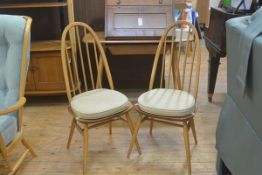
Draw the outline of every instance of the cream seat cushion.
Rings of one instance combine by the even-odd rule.
[[[151,114],[163,116],[171,116],[175,117],[180,116],[184,116],[189,115],[193,113],[195,108],[195,97],[190,94],[184,91],[177,90],[173,89],[153,89],[141,95],[138,99],[138,104],[141,109],[146,112]]]
[[[76,113],[78,117],[86,119],[97,119],[109,116],[120,112],[123,111],[128,108],[128,103],[129,105],[128,99],[125,95],[117,91],[108,89],[98,89],[94,90],[88,91],[78,95],[74,96],[71,102],[71,106],[72,110]]]

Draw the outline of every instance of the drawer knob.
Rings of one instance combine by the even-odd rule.
[[[120,5],[118,4],[121,4],[121,0],[117,0],[116,3],[116,4]]]

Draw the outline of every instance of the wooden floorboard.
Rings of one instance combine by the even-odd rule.
[[[142,151],[141,157],[134,149],[130,159],[126,158],[127,151],[130,140],[130,134],[125,123],[119,122],[113,123],[113,135],[109,135],[107,126],[96,128],[90,131],[89,154],[89,163],[88,167],[90,175],[121,175],[125,174],[130,175],[182,175],[187,174],[187,170],[182,130],[171,126],[160,124],[157,123],[153,131],[153,136],[149,136],[149,127],[148,123],[144,123],[139,133],[139,140]],[[67,104],[65,98],[52,97],[48,98],[30,98],[24,112],[24,124],[25,136],[38,155],[37,159],[28,156],[17,173],[19,175],[82,175],[82,139],[79,133],[75,132],[72,142],[71,148],[67,150],[66,145],[71,117],[67,110]],[[198,103],[198,112],[196,118],[196,126],[199,144],[194,146],[192,133],[190,137],[192,156],[192,175],[215,175],[216,150],[215,149],[215,132],[220,110],[223,103],[226,90],[226,59],[222,60],[215,93],[212,104],[207,101],[207,75],[208,61],[206,49],[202,49],[203,51],[202,67]],[[23,148],[19,147],[11,156],[12,163]],[[0,162],[0,175],[6,172],[2,162]],[[139,92],[129,92],[128,95],[134,99]],[[137,115],[133,110],[132,115],[134,121]]]

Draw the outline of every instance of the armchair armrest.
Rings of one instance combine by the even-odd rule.
[[[2,114],[3,115],[13,112],[14,112],[21,108],[26,103],[26,99],[25,97],[21,97],[15,104],[5,109],[1,110],[0,111],[0,118]]]

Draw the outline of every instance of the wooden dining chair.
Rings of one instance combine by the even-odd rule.
[[[150,80],[149,90],[138,97],[138,102],[135,107],[139,115],[135,128],[133,136],[128,153],[129,158],[133,145],[137,139],[137,134],[142,122],[146,120],[150,120],[150,135],[152,132],[154,122],[159,122],[172,125],[178,127],[183,128],[185,147],[189,174],[191,174],[191,159],[189,139],[189,130],[192,130],[195,142],[197,145],[197,139],[194,118],[196,110],[196,102],[198,91],[201,56],[198,34],[195,28],[192,24],[185,21],[176,21],[166,29],[162,36],[159,44],[156,53],[153,65],[153,68]],[[159,84],[155,80],[157,75],[156,73],[159,68],[161,73],[159,79],[160,79]]]
[[[23,119],[23,107],[26,102],[26,100],[24,96],[27,70],[30,58],[30,35],[32,19],[28,17],[7,15],[0,15],[0,153],[10,173],[8,174],[15,174],[25,158],[30,152],[34,157],[36,155],[33,150],[24,138]],[[26,149],[13,166],[10,160],[10,154],[14,153],[14,149],[18,147],[21,143]]]
[[[69,104],[68,108],[73,117],[67,147],[69,149],[75,127],[83,136],[83,174],[87,174],[88,146],[88,141],[89,129],[95,128],[109,123],[109,133],[112,134],[112,126],[111,122],[118,120],[126,121],[132,134],[134,128],[129,113],[133,106],[125,95],[115,90],[106,56],[103,48],[95,32],[86,24],[79,22],[75,22],[68,25],[65,29],[62,36],[62,46],[61,50],[62,56],[62,61],[64,76]],[[83,43],[82,38],[87,35],[89,39],[87,42]],[[140,154],[140,148],[138,142],[135,140],[135,144]]]

